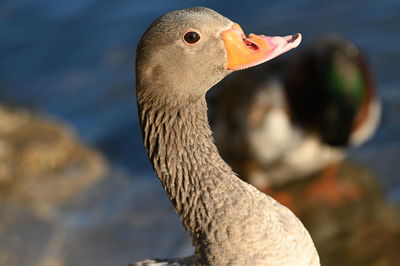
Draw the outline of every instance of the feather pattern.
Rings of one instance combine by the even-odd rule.
[[[136,65],[136,83],[137,101],[144,145],[154,169],[162,185],[186,229],[192,237],[195,252],[193,256],[181,259],[145,260],[135,265],[319,265],[319,258],[310,236],[300,221],[285,207],[238,178],[228,165],[221,158],[213,141],[212,132],[208,122],[205,95],[210,88],[231,71],[226,69],[226,51],[221,39],[221,32],[231,27],[234,23],[208,8],[194,8],[171,12],[157,19],[143,36],[138,45]],[[195,27],[202,30],[203,41],[196,46],[182,46],[179,33]]]

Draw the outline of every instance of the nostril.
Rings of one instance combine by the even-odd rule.
[[[250,39],[244,38],[243,40],[244,44],[248,47],[247,48],[254,50],[258,50],[260,48],[257,46],[258,45],[254,43],[249,40]]]

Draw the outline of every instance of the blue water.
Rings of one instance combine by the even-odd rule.
[[[363,148],[354,152],[354,158],[370,166],[380,177],[384,186],[399,199],[400,173],[395,166],[400,164],[400,78],[398,65],[400,61],[400,1],[393,0],[335,1],[302,0],[294,1],[209,1],[191,1],[185,0],[163,1],[121,0],[117,1],[95,0],[64,1],[50,0],[2,0],[0,4],[0,102],[26,106],[45,113],[49,113],[69,122],[87,142],[103,151],[116,167],[126,169],[135,175],[147,174],[151,169],[143,150],[136,112],[134,78],[134,63],[136,42],[149,23],[156,17],[170,10],[198,5],[210,7],[241,24],[245,31],[278,35],[301,32],[305,43],[322,33],[331,32],[338,33],[356,42],[368,53],[384,108],[381,126],[374,139]]]

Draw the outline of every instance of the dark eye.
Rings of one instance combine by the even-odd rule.
[[[185,42],[189,44],[192,44],[197,43],[200,39],[201,38],[199,33],[198,33],[194,31],[187,31],[189,32],[185,33],[184,38]]]

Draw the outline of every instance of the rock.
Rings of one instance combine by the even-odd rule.
[[[40,116],[25,110],[8,108],[0,106],[0,265],[23,265],[38,266],[123,265],[152,256],[169,257],[187,256],[193,252],[189,238],[166,196],[159,181],[155,178],[138,178],[126,173],[111,168],[100,153],[84,145],[68,126],[52,118]]]
[[[31,207],[45,216],[49,214],[51,207],[68,201],[81,191],[104,175],[107,168],[105,160],[99,152],[84,146],[69,127],[50,117],[42,118],[26,110],[9,108],[0,106],[0,199]]]

